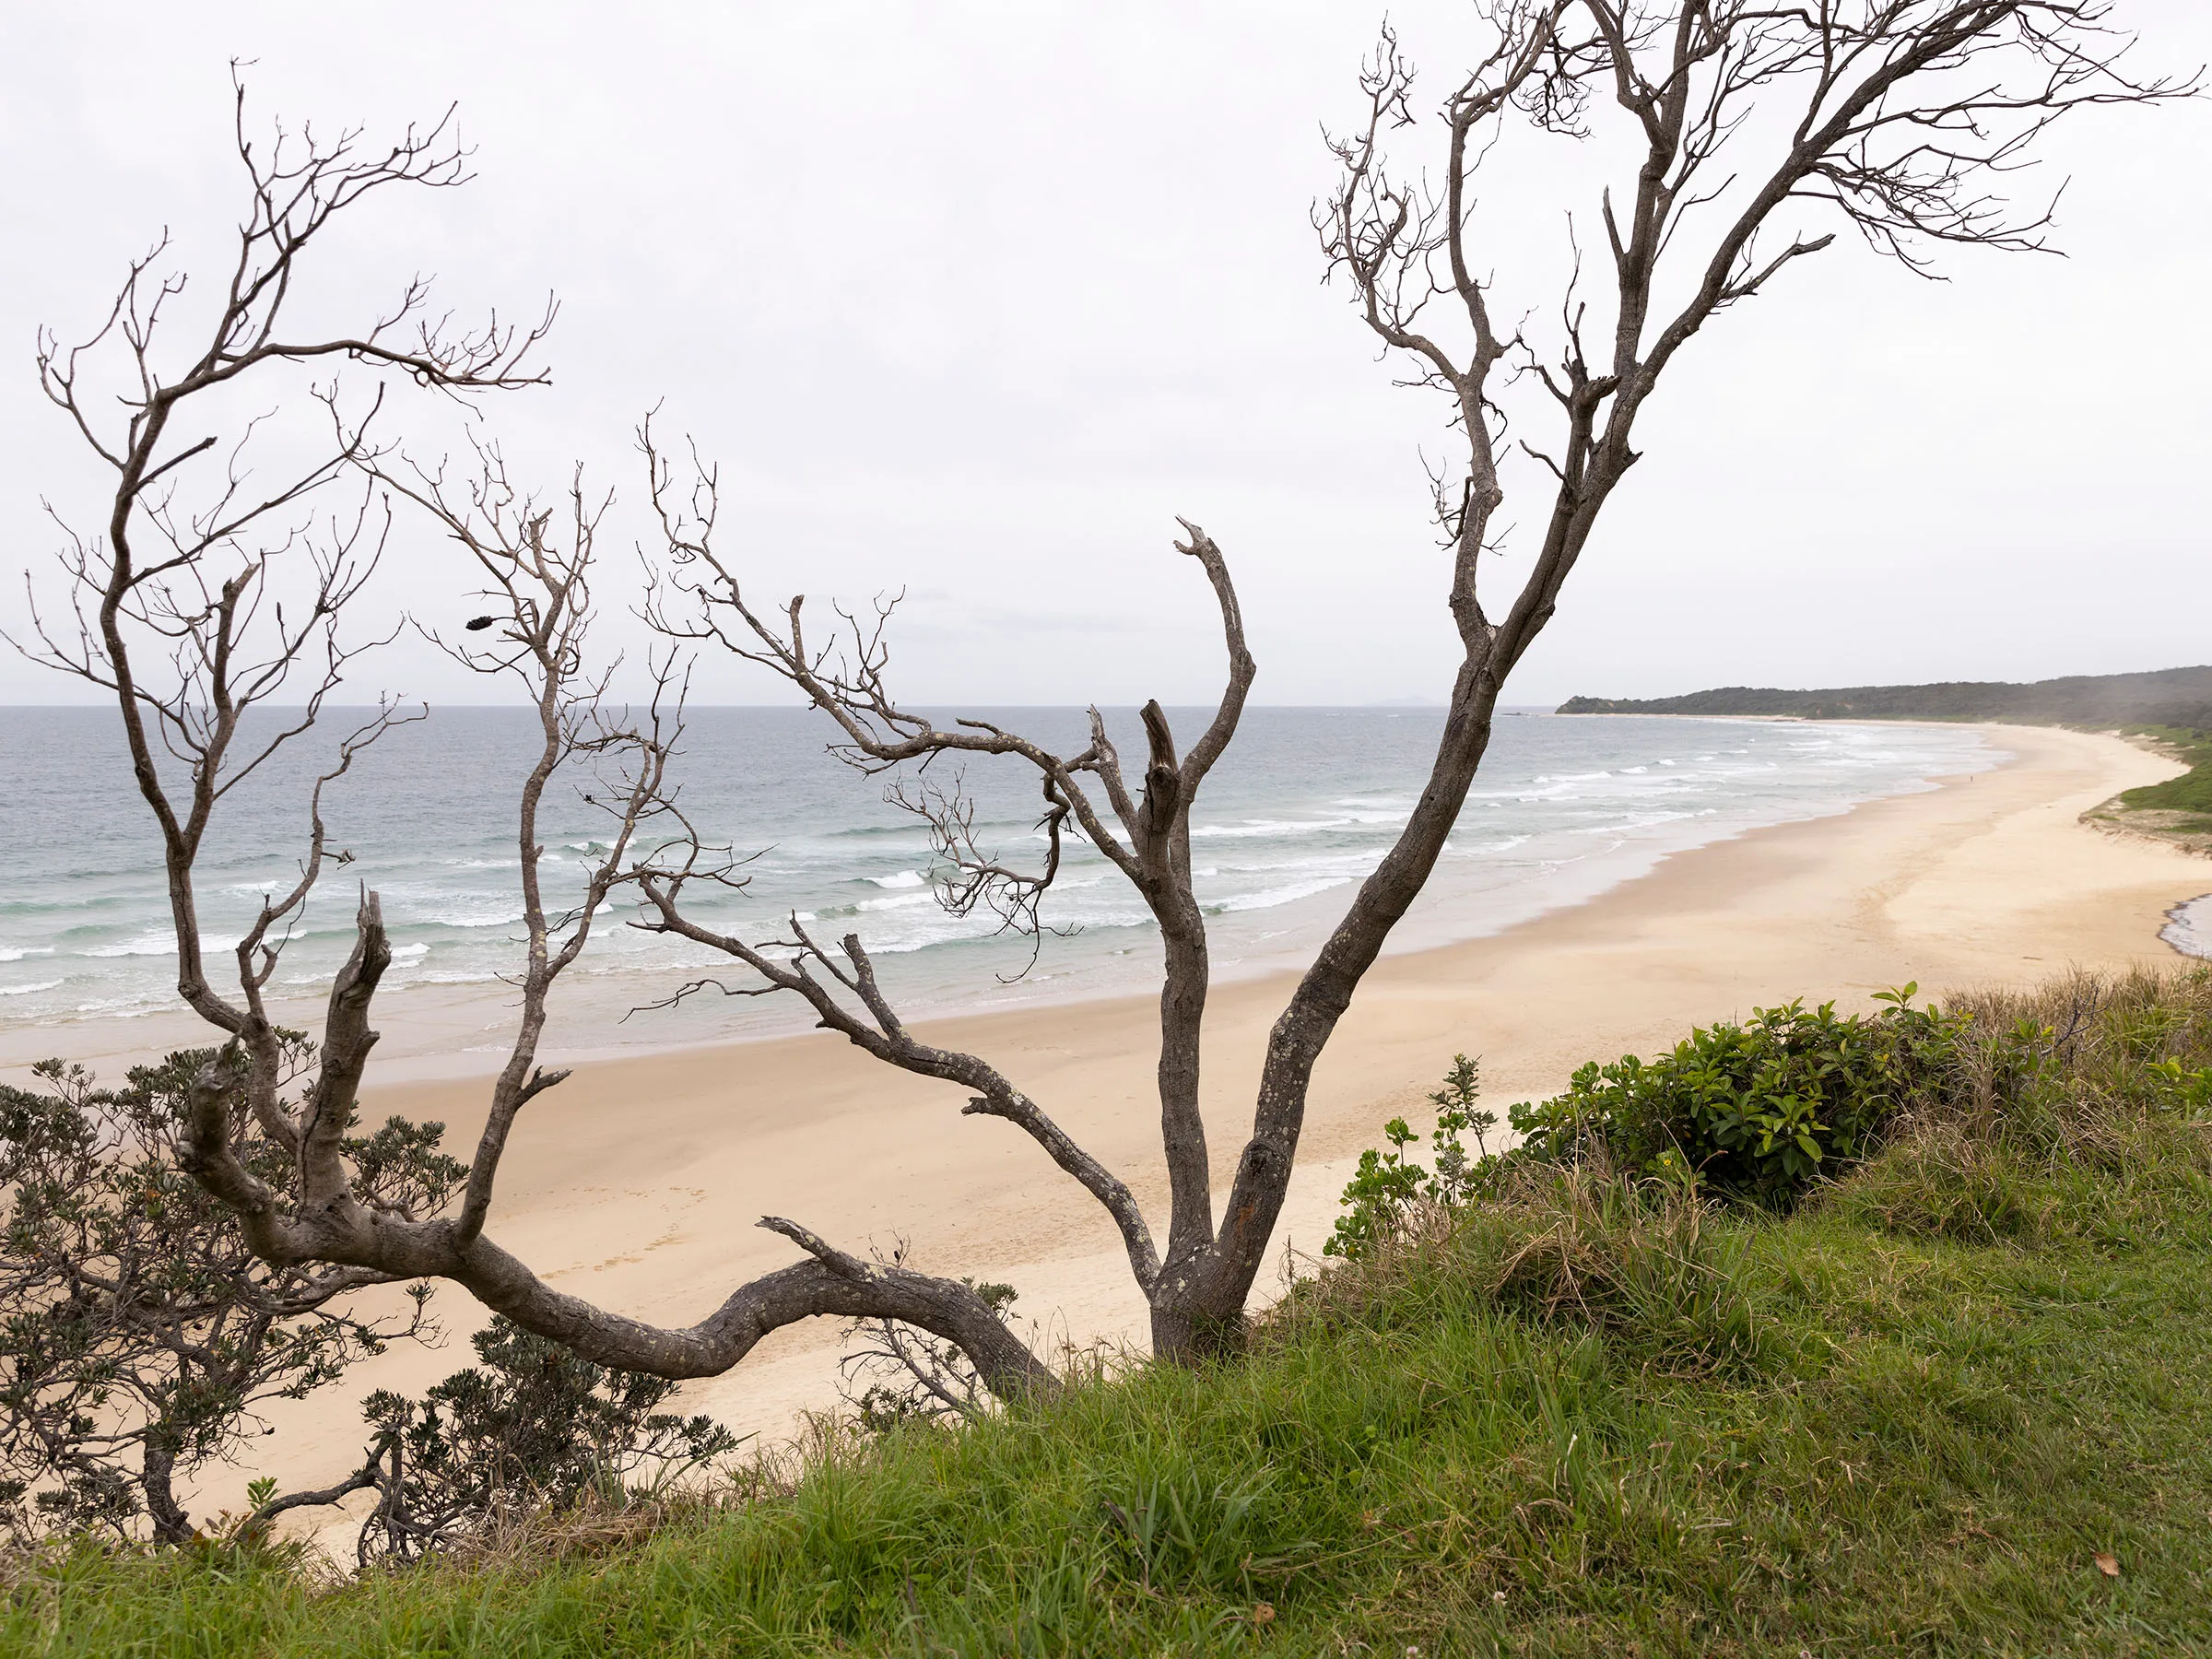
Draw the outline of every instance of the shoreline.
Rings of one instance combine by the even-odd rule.
[[[2114,737],[2050,728],[1985,728],[2014,758],[2003,766],[1828,817],[1767,827],[1669,856],[1643,877],[1487,938],[1382,959],[1371,972],[1315,1074],[1299,1168],[1274,1248],[1284,1260],[1319,1251],[1349,1166],[1391,1115],[1424,1116],[1425,1096],[1456,1052],[1480,1054],[1490,1108],[1554,1092],[1581,1062],[1672,1045],[1688,1028],[1798,995],[1864,1006],[1875,991],[1917,979],[1923,994],[2175,958],[2157,935],[2169,907],[2212,886],[2199,858],[2096,834],[2078,815],[2119,788],[2171,774],[2171,765]],[[490,1231],[561,1289],[660,1324],[697,1321],[744,1278],[790,1260],[789,1244],[752,1225],[761,1213],[786,1214],[851,1250],[907,1239],[918,1266],[1014,1281],[1018,1314],[1074,1343],[1141,1341],[1143,1312],[1112,1223],[1021,1133],[994,1120],[960,1117],[959,1090],[888,1070],[827,1032],[584,1064],[517,1125]],[[1156,998],[1145,995],[917,1021],[932,1041],[983,1052],[1124,1179],[1155,1217],[1165,1202],[1151,1078]],[[272,1413],[271,1473],[315,1485],[359,1453],[356,1399],[376,1386],[418,1390],[466,1362],[476,1305],[449,1288],[431,1305],[454,1335],[442,1350],[394,1349],[326,1394]],[[686,1386],[682,1406],[775,1441],[803,1410],[833,1403],[838,1327],[817,1322],[775,1334],[730,1375]],[[1209,1004],[1205,1102],[1216,1170],[1227,1177],[1250,1120],[1250,1087],[1288,976],[1223,983]],[[442,1119],[452,1146],[471,1143],[483,1109],[472,1080],[399,1082],[372,1071],[363,1112]],[[208,1486],[219,1503],[244,1469]]]
[[[1385,960],[1497,938],[1633,884],[1672,858],[1771,829],[1842,817],[1880,801],[1929,793],[1947,777],[1934,772],[1861,799],[1799,803],[1795,816],[1746,823],[1719,808],[1717,823],[1673,826],[1655,835],[1623,834],[1612,845],[1545,868],[1540,875],[1472,894],[1455,891],[1442,868],[1383,947]],[[702,970],[630,969],[613,973],[581,964],[557,989],[540,1058],[548,1067],[618,1064],[785,1040],[811,1030],[803,1008],[779,1000],[724,1005],[703,996],[659,1027],[627,1025]],[[382,1041],[373,1072],[382,1083],[456,1083],[490,1077],[505,1064],[515,1015],[512,989],[500,979],[388,983],[377,1002]],[[994,985],[982,969],[950,983],[890,988],[909,1023],[1065,1011],[1132,997],[1149,1002],[1157,978],[1156,933],[1145,927],[1112,955],[1144,959],[1115,969],[1095,960],[1057,963],[1007,985]],[[160,1006],[0,1025],[0,1081],[28,1086],[32,1064],[57,1050],[102,1077],[211,1041],[210,1030],[171,997]],[[1253,941],[1225,928],[1214,946],[1213,987],[1294,977],[1307,965],[1350,894],[1348,880],[1265,912],[1277,925]],[[324,1015],[317,992],[303,990],[271,1001],[277,1023],[315,1030]],[[1688,716],[1697,725],[1790,724],[1795,716]],[[2008,764],[2011,757],[1977,724],[1985,771]],[[1957,731],[1969,723],[1898,720],[1846,724]],[[904,959],[896,954],[879,963],[894,975]],[[599,924],[602,935],[619,927],[611,914]],[[1470,901],[1489,912],[1470,917]]]

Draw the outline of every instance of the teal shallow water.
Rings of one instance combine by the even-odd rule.
[[[1528,715],[1505,716],[1430,888],[1394,942],[1402,947],[1484,935],[1639,874],[1667,853],[1769,824],[1834,814],[1859,801],[1928,788],[1928,779],[1987,769],[2002,758],[1971,730],[1936,726]],[[928,841],[918,822],[883,799],[884,786],[826,755],[827,724],[808,711],[695,709],[678,769],[686,809],[708,835],[754,855],[746,889],[700,897],[712,925],[766,938],[794,912],[834,935],[857,931],[904,996],[918,1002],[1105,994],[1143,983],[1156,961],[1151,924],[1109,865],[1085,845],[1072,849],[1045,919],[1060,929],[1017,987],[1030,947],[936,904]],[[131,788],[112,714],[95,709],[14,709],[0,718],[0,1028],[130,1018],[172,1002],[174,957],[152,819]],[[442,708],[371,749],[325,803],[333,841],[354,859],[327,881],[286,949],[276,988],[300,996],[327,982],[348,947],[357,879],[380,890],[394,943],[394,986],[489,985],[518,962],[514,795],[533,735],[527,711]],[[1441,726],[1440,711],[1255,709],[1193,816],[1194,863],[1222,971],[1253,970],[1294,959],[1315,942],[1405,822]],[[304,784],[327,750],[317,743],[288,750],[227,801],[201,872],[204,924],[210,945],[232,943],[271,886],[293,880],[304,835]],[[621,925],[618,913],[584,960],[601,998],[628,1005],[664,977],[712,964],[704,952]],[[982,839],[1012,859],[1035,856],[1034,787],[1017,762],[970,767]],[[601,822],[582,772],[552,792],[546,839],[550,876],[591,853]],[[998,710],[989,718],[1074,749],[1083,746],[1084,715],[1073,710]],[[1110,715],[1125,752],[1143,752],[1133,712]]]

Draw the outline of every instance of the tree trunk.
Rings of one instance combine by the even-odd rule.
[[[141,1481],[156,1542],[172,1546],[187,1543],[196,1531],[173,1495],[174,1452],[157,1438],[149,1435],[145,1443]]]

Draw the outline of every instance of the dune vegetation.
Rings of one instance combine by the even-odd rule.
[[[2199,711],[2199,724],[2139,725],[2127,728],[2124,735],[2190,769],[2161,782],[2129,789],[2087,814],[2087,820],[2094,825],[2166,841],[2200,853],[2212,853],[2212,711]]]
[[[2212,731],[2203,727],[2181,728],[2164,726],[2140,728],[2132,735],[2152,741],[2191,770],[2169,781],[2125,791],[2119,799],[2120,806],[2130,810],[2148,809],[2184,812],[2208,821],[2196,827],[2212,829]]]
[[[208,1542],[165,1551],[57,1544],[9,1565],[0,1651],[41,1655],[1456,1653],[2167,1653],[2212,1649],[2212,972],[2180,971],[2101,983],[2088,978],[1843,1021],[1823,1011],[1706,1031],[1632,1074],[1598,1067],[1559,1100],[1522,1110],[1537,1147],[1398,1192],[1345,1261],[1300,1283],[1235,1363],[1101,1367],[1061,1394],[962,1428],[821,1426],[803,1456],[736,1466],[712,1494],[544,1512],[429,1561],[344,1578],[299,1549]],[[1794,1181],[1756,1152],[1759,1112],[1812,1095],[1812,1159]],[[1655,1112],[1743,1152],[1733,1184],[1699,1178],[1697,1143],[1644,1159]],[[1853,1119],[1854,1159],[1821,1142],[1841,1088],[1880,1110]]]

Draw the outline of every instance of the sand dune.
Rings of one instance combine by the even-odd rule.
[[[2123,788],[2172,775],[2174,767],[2118,739],[2049,729],[1989,727],[1990,740],[2014,755],[2000,770],[1827,819],[1771,829],[1683,854],[1590,903],[1474,943],[1385,959],[1369,977],[1316,1077],[1299,1175],[1279,1248],[1317,1250],[1350,1160],[1394,1112],[1412,1114],[1456,1051],[1480,1055],[1494,1106],[1555,1090],[1582,1060],[1667,1044],[1688,1025],[1800,994],[1862,1006],[1873,991],[1916,979],[1925,993],[2171,957],[2157,933],[2168,907],[2212,888],[2205,860],[2083,828],[2078,815]],[[1089,1200],[1007,1124],[959,1115],[960,1091],[886,1070],[829,1033],[591,1065],[531,1107],[503,1169],[491,1231],[566,1290],[661,1323],[697,1320],[743,1277],[792,1259],[792,1247],[752,1225],[764,1211],[790,1216],[853,1248],[907,1238],[919,1266],[1014,1281],[1022,1311],[1077,1340],[1141,1338],[1143,1312],[1111,1226]],[[928,1040],[984,1052],[1164,1213],[1151,1085],[1153,1005],[1131,998],[935,1022]],[[437,1300],[456,1338],[442,1352],[400,1351],[359,1371],[358,1383],[284,1412],[265,1467],[289,1482],[326,1479],[359,1453],[355,1397],[376,1385],[418,1387],[465,1360],[474,1306],[450,1288]],[[730,1376],[688,1388],[688,1402],[740,1429],[782,1434],[798,1409],[832,1400],[837,1328],[820,1323],[779,1334]],[[1206,1109],[1218,1171],[1233,1169],[1265,1034],[1288,985],[1275,978],[1220,987],[1209,1013]],[[481,1078],[372,1086],[366,1111],[444,1119],[465,1147],[481,1115]]]

